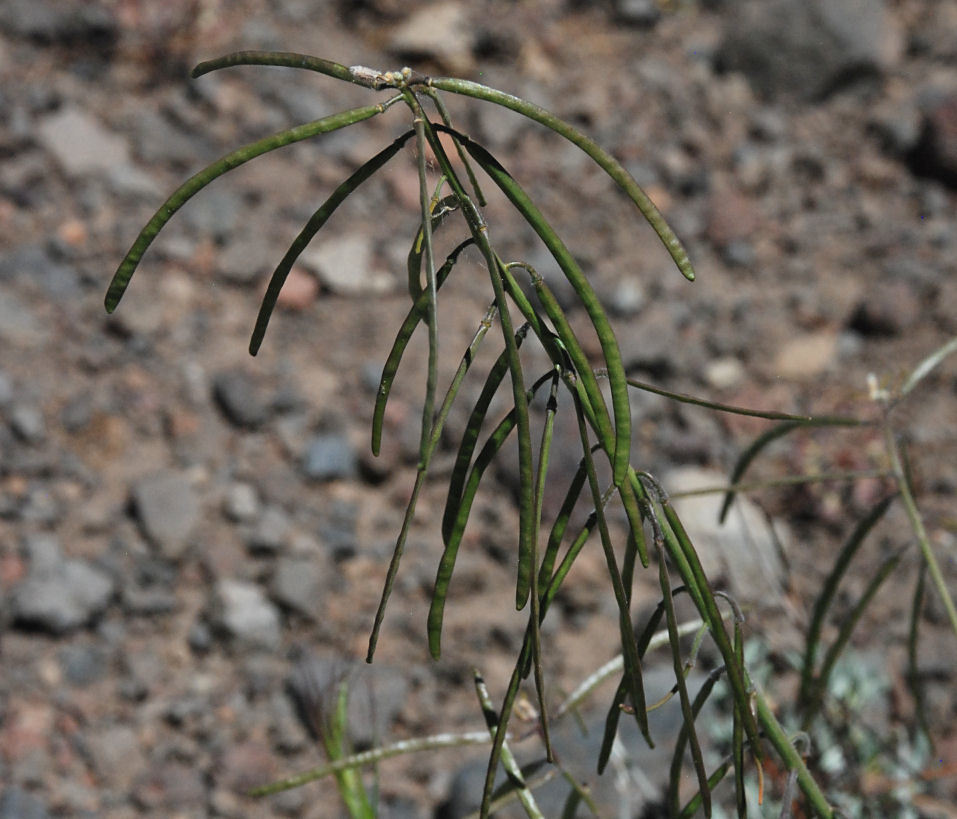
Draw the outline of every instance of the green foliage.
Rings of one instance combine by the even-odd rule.
[[[567,138],[604,170],[638,208],[688,281],[695,278],[686,251],[642,189],[610,154],[569,124],[532,103],[470,81],[422,76],[407,68],[386,72],[290,53],[242,52],[197,65],[193,77],[238,65],[272,65],[307,69],[389,95],[386,100],[292,128],[234,151],[187,180],[151,218],[116,271],[106,297],[107,311],[115,310],[149,244],[179,208],[220,175],[270,150],[360,123],[396,107],[410,115],[411,127],[342,182],[306,223],[272,274],[252,335],[250,352],[257,353],[283,284],[294,262],[339,206],[415,138],[419,176],[420,221],[408,258],[409,309],[386,361],[374,407],[371,449],[379,451],[386,405],[409,341],[420,324],[425,324],[429,350],[417,475],[392,557],[370,637],[367,660],[371,663],[420,492],[451,409],[480,347],[497,321],[502,350],[486,373],[484,387],[471,408],[449,481],[441,532],[445,548],[438,565],[427,627],[429,651],[439,659],[446,597],[472,504],[485,472],[513,432],[518,443],[520,520],[515,553],[515,607],[528,610],[526,633],[502,702],[497,711],[479,675],[475,684],[488,731],[450,737],[446,734],[350,756],[346,739],[344,687],[325,742],[331,764],[258,790],[261,795],[332,773],[353,816],[373,815],[357,769],[398,753],[490,741],[492,746],[480,813],[483,817],[502,802],[518,798],[529,817],[539,816],[532,789],[543,777],[518,766],[507,744],[510,717],[523,680],[533,671],[546,758],[573,785],[565,813],[570,816],[590,798],[552,757],[542,664],[541,624],[584,544],[597,532],[618,612],[621,659],[602,674],[621,676],[607,716],[599,769],[606,765],[622,712],[630,713],[650,746],[642,668],[651,645],[669,644],[684,723],[673,762],[669,800],[673,815],[712,814],[712,789],[734,769],[736,814],[747,815],[746,764],[753,758],[758,771],[770,745],[816,815],[829,818],[834,812],[791,737],[784,731],[744,662],[740,611],[731,599],[731,634],[715,593],[680,519],[655,478],[632,467],[630,388],[648,390],[716,411],[754,415],[779,422],[746,450],[731,476],[724,511],[733,503],[739,480],[770,441],[811,426],[860,426],[856,418],[812,418],[732,407],[667,391],[626,378],[618,342],[602,305],[577,261],[517,180],[487,149],[453,127],[440,93],[463,95],[507,108]],[[483,172],[545,246],[574,291],[600,344],[602,367],[595,368],[547,282],[528,263],[501,258],[481,210],[485,203],[473,165]],[[897,564],[897,555],[882,565],[815,672],[821,627],[844,571],[891,500],[887,499],[862,523],[840,555],[815,608],[804,661],[800,703],[808,722],[820,711],[832,672],[858,619]],[[490,304],[441,401],[437,400],[442,286],[454,274],[462,250],[473,245],[481,252],[488,276]],[[545,538],[542,505],[556,411],[575,412],[583,459]],[[730,757],[709,774],[694,723],[720,676],[727,682],[733,717]],[[681,591],[690,597],[700,617],[695,652],[706,633],[713,639],[721,664],[693,699],[684,681],[690,664],[678,641],[688,624],[679,624],[672,598]],[[892,429],[889,403],[883,419],[891,468],[933,580],[957,629],[957,616],[926,537]],[[636,565],[647,567],[655,556],[662,603],[636,633],[633,582]],[[440,266],[435,258],[432,233],[454,220],[465,235]],[[492,399],[507,376],[513,405],[481,441]],[[605,509],[616,497],[630,528],[622,550],[612,542]],[[678,789],[687,746],[697,775],[698,793],[682,808]],[[533,377],[526,373],[519,349],[536,342],[551,362],[548,369]],[[588,520],[564,550],[571,512],[584,493],[592,508]],[[541,430],[534,430],[527,406],[547,386],[549,403]],[[902,392],[902,397],[954,347],[953,342],[915,370]],[[492,785],[500,762],[509,774],[509,786],[496,792]],[[457,172],[439,135],[450,140],[466,172]],[[426,157],[430,150],[437,164],[438,183],[431,189]],[[529,275],[536,298],[527,297],[514,275]],[[602,486],[596,461],[606,461],[611,482]],[[573,708],[565,703],[555,713],[556,720]],[[607,379],[610,406],[598,381]],[[666,631],[653,636],[663,616]]]

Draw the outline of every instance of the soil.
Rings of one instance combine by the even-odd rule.
[[[150,249],[115,315],[102,309],[108,280],[139,231],[175,185],[218,156],[283,128],[369,102],[370,90],[293,69],[240,67],[189,80],[192,64],[242,48],[297,50],[348,64],[462,75],[530,99],[566,118],[612,152],[645,188],[688,247],[698,278],[688,283],[629,201],[575,147],[530,121],[470,99],[448,98],[453,121],[489,147],[539,204],[583,266],[614,321],[629,375],[660,387],[734,405],[796,413],[880,419],[868,379],[893,392],[918,362],[957,334],[957,13],[953,4],[922,0],[837,5],[813,60],[779,63],[802,44],[762,36],[802,4],[704,2],[333,3],[104,0],[79,4],[13,1],[0,10],[0,816],[344,816],[331,779],[257,802],[246,789],[320,764],[325,756],[312,728],[333,708],[338,680],[351,682],[350,730],[356,747],[483,727],[471,670],[478,667],[499,703],[525,630],[513,597],[517,469],[509,451],[483,482],[462,547],[445,615],[441,660],[430,659],[424,627],[439,554],[445,491],[462,429],[501,341],[497,322],[479,350],[423,488],[372,666],[363,662],[387,567],[415,477],[427,346],[421,331],[411,343],[388,405],[381,455],[368,452],[380,368],[409,305],[405,260],[419,220],[415,150],[408,148],[343,204],[294,269],[257,358],[244,352],[270,272],[306,220],[338,183],[410,125],[401,105],[360,125],[268,154],[218,180],[177,213]],[[836,728],[825,736],[846,755],[844,767],[826,767],[824,746],[813,750],[812,767],[829,789],[887,804],[902,769],[922,816],[955,816],[957,639],[932,588],[921,613],[918,666],[936,749],[894,769],[866,763],[864,745],[899,760],[918,717],[907,682],[907,631],[921,555],[897,501],[854,560],[824,634],[828,643],[884,558],[900,549],[901,562],[856,627],[842,679],[858,679],[857,699],[833,700],[831,716],[853,707],[867,741]],[[879,427],[801,431],[771,446],[747,478],[871,470],[871,476],[749,492],[755,530],[771,519],[778,537],[712,558],[714,578],[743,604],[765,683],[785,719],[812,604],[844,539],[891,486]],[[957,590],[957,356],[951,356],[893,411],[892,424],[905,446],[930,540],[951,589]],[[680,493],[687,480],[720,480],[768,421],[713,412],[634,392],[634,461]],[[598,542],[584,549],[544,630],[545,683],[554,703],[617,652],[617,614]],[[466,747],[386,760],[378,776],[381,817],[464,816],[462,792],[483,751]],[[440,297],[440,384],[448,382],[492,298],[478,252],[468,250]],[[503,257],[530,262],[571,306],[558,269],[487,179],[489,232]],[[651,816],[670,758],[629,748],[648,772],[645,785],[592,784],[605,809]],[[559,411],[545,515],[554,518],[579,457],[574,415]],[[641,623],[661,596],[655,567],[635,577],[636,610]],[[569,768],[593,781],[594,751],[573,735],[564,747]],[[748,547],[776,553],[763,580],[728,569],[756,559]],[[584,711],[585,724],[599,727],[612,692],[605,684]],[[590,356],[600,352],[582,309],[567,307]],[[454,216],[436,233],[440,258],[463,237]],[[664,693],[672,659],[660,651],[648,669]],[[534,378],[548,361],[527,342],[522,361]],[[712,510],[696,524],[722,544]],[[786,776],[769,768],[771,796],[779,800]],[[506,413],[511,398],[501,390],[489,417]],[[716,659],[706,643],[698,665],[708,671]]]

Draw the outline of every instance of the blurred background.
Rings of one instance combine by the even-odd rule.
[[[101,307],[109,277],[144,223],[182,179],[248,140],[369,101],[372,92],[310,73],[248,66],[189,80],[194,63],[240,48],[301,51],[345,63],[464,76],[528,98],[568,119],[615,154],[649,193],[687,245],[699,279],[685,282],[638,214],[576,148],[520,117],[479,102],[448,100],[456,125],[486,144],[531,192],[583,265],[615,321],[629,374],[663,387],[768,410],[875,417],[866,375],[893,388],[920,359],[957,333],[957,4],[932,0],[787,0],[330,2],[238,0],[2,0],[0,21],[0,817],[340,816],[335,788],[327,781],[254,803],[244,789],[320,763],[324,756],[308,727],[332,706],[337,680],[352,684],[351,732],[356,746],[482,726],[470,676],[476,664],[500,698],[524,630],[511,595],[516,467],[504,461],[486,481],[466,537],[447,609],[443,660],[428,660],[424,622],[441,542],[442,485],[479,378],[467,384],[423,497],[373,666],[362,663],[381,584],[415,473],[425,344],[417,337],[390,401],[382,456],[369,454],[369,422],[382,363],[406,309],[405,260],[418,220],[416,157],[408,148],[342,207],[294,268],[258,358],[244,352],[266,280],[305,220],[343,178],[410,125],[404,109],[263,157],[211,185],[177,214],[150,250],[115,316]],[[919,558],[912,548],[858,630],[843,681],[859,734],[830,733],[831,758],[818,767],[829,786],[881,805],[910,805],[862,815],[950,816],[957,761],[954,685],[957,645],[932,594],[924,612],[919,664],[938,744],[933,755],[908,733],[915,709],[904,684],[908,611]],[[782,705],[794,694],[788,670],[817,591],[841,540],[888,488],[874,479],[756,492],[730,528],[718,529],[711,501],[679,506],[713,577],[740,599]],[[635,461],[675,492],[723,482],[736,455],[767,423],[725,416],[635,393]],[[931,537],[952,583],[957,575],[955,362],[949,361],[899,411]],[[546,673],[556,700],[615,653],[616,615],[600,553],[585,549],[546,628]],[[380,816],[464,816],[471,809],[481,749],[389,760],[380,768]],[[626,734],[623,763],[601,782],[593,776],[596,737],[569,724],[562,759],[590,784],[607,815],[652,816],[669,760]],[[754,472],[767,476],[883,467],[879,434],[830,430],[788,438]],[[442,291],[443,374],[447,380],[484,313],[489,291],[476,253]],[[494,196],[486,214],[502,255],[531,262],[570,302],[544,249]],[[909,542],[903,512],[895,508],[863,554],[842,603],[854,601],[884,554]],[[559,432],[573,442],[555,455],[546,514],[554,516],[577,457],[574,418],[559,414]],[[661,595],[651,571],[635,581],[645,614]],[[649,663],[650,688],[669,689],[670,657]],[[584,724],[599,727],[611,689],[597,693]],[[679,716],[664,708],[657,734],[666,739]],[[450,220],[440,239],[454,246],[462,228]]]

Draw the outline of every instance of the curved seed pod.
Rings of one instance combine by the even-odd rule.
[[[338,186],[322,205],[315,211],[289,248],[276,268],[270,280],[263,298],[248,349],[253,356],[257,354],[282,287],[293,265],[312,239],[325,224],[338,207],[352,192],[379,170],[402,148],[414,132],[407,131],[365,163]]]
[[[135,270],[146,251],[159,232],[171,218],[188,200],[218,177],[258,156],[281,147],[355,124],[385,111],[388,106],[400,98],[396,97],[383,104],[362,107],[339,113],[277,133],[237,149],[211,164],[188,179],[168,198],[143,228],[117,269],[109,285],[105,300],[105,307],[108,312],[113,312],[123,295]]]
[[[471,469],[464,487],[459,508],[456,515],[439,564],[428,617],[428,640],[432,658],[439,659],[441,652],[441,633],[445,602],[459,547],[475,496],[485,472],[503,445],[508,436],[517,425],[517,414],[514,407],[499,423],[490,434]],[[536,381],[526,394],[526,399],[531,400],[539,388],[552,378],[552,373],[547,373]]]
[[[247,65],[291,67],[309,70],[349,82],[357,82],[354,71],[348,67],[325,59],[299,53],[250,50],[246,50],[228,54],[218,58],[202,62],[196,65],[190,75],[194,79],[208,73],[225,68]]]
[[[462,436],[450,479],[442,523],[443,542],[447,544],[459,512],[471,461],[481,428],[494,395],[508,371],[508,359],[504,350],[491,367],[482,390],[474,405]],[[516,344],[520,347],[528,331],[528,325],[524,324],[516,333]]]
[[[550,582],[555,561],[572,513],[579,499],[586,480],[585,464],[582,459],[569,486],[561,507],[550,532],[539,573],[539,587],[545,589]]]
[[[601,346],[607,368],[615,420],[615,445],[613,457],[613,474],[616,487],[626,480],[630,456],[631,430],[630,404],[628,394],[628,387],[618,343],[603,308],[592,287],[567,248],[517,182],[487,150],[464,136],[456,134],[469,153],[498,186],[542,240],[575,290],[591,321]],[[600,396],[596,383],[592,388],[588,384],[595,379],[587,362],[577,363],[580,377],[585,380],[586,390],[591,397],[593,391]]]
[[[426,477],[431,457],[439,440],[450,410],[463,380],[474,358],[474,354],[490,327],[496,309],[493,304],[487,311],[462,359],[450,384],[431,431],[427,446],[423,451],[416,477],[384,583],[369,642],[367,661],[371,662],[377,642],[379,632],[404,549],[410,525],[413,519],[419,493]],[[422,299],[428,298],[423,294]]]
[[[525,100],[471,81],[451,78],[428,78],[428,85],[435,88],[488,101],[515,111],[549,128],[570,141],[582,150],[606,172],[632,200],[661,240],[680,271],[690,281],[696,277],[692,265],[685,249],[654,204],[634,179],[615,158],[588,137],[563,120],[543,108]]]
[[[851,562],[869,533],[886,512],[895,496],[891,495],[878,502],[863,519],[859,521],[839,553],[815,603],[807,632],[805,652],[798,698],[798,704],[808,705],[811,692],[814,666],[823,625],[827,612],[836,594],[837,589]]]
[[[417,326],[427,314],[428,294],[423,293],[409,311],[400,328],[383,368],[374,408],[372,428],[372,453],[378,455],[380,451],[385,409],[391,391],[391,387],[405,350]],[[473,239],[467,239],[458,245],[449,255],[436,275],[436,287],[441,287],[451,272],[459,256],[464,249],[473,243]]]
[[[748,448],[741,454],[732,471],[729,481],[732,485],[738,483],[754,459],[772,442],[797,429],[808,427],[837,426],[860,426],[866,424],[858,419],[842,417],[823,416],[806,419],[785,421],[768,430],[756,438]],[[735,491],[729,490],[725,496],[719,515],[719,522],[723,523],[736,495]]]

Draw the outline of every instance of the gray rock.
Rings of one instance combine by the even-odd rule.
[[[315,436],[308,444],[302,462],[302,471],[309,480],[324,481],[353,478],[357,473],[358,460],[353,446],[343,434],[326,433]]]
[[[323,286],[337,295],[368,296],[391,291],[394,287],[394,278],[388,273],[375,269],[371,241],[366,231],[323,238],[312,243],[300,257],[300,262],[306,269],[315,274]]]
[[[30,244],[18,248],[7,256],[0,258],[0,279],[20,281],[28,281],[52,299],[61,302],[71,301],[81,294],[79,275],[75,268],[58,260],[46,245]]]
[[[21,440],[27,443],[36,444],[42,442],[45,437],[45,425],[43,415],[37,407],[25,404],[18,404],[13,407],[9,414],[9,423],[12,430]]]
[[[258,235],[241,235],[232,240],[217,258],[217,268],[224,279],[235,284],[242,285],[252,284],[262,277],[272,273],[276,264],[282,257],[283,250],[278,252]]]
[[[723,67],[744,72],[757,92],[768,99],[785,93],[809,100],[823,97],[847,81],[868,73],[877,74],[894,63],[900,47],[899,36],[884,2],[880,0],[754,0],[741,4],[729,18],[727,34],[716,58]]]
[[[112,578],[102,571],[83,561],[75,559],[66,559],[51,566],[41,566],[30,571],[26,578],[14,587],[11,596],[11,611],[14,622],[22,626],[39,628],[55,634],[60,634],[85,625],[106,608],[113,595],[114,585]]]
[[[297,613],[314,620],[318,618],[323,571],[315,558],[283,557],[277,563],[271,586],[272,598],[281,605]]]
[[[117,39],[119,28],[115,17],[106,5],[97,3],[62,3],[55,0],[6,0],[0,7],[0,28],[12,35],[31,39],[43,43],[84,43],[110,44]]]
[[[251,552],[258,553],[274,554],[285,549],[288,544],[291,532],[291,523],[288,516],[280,507],[271,506],[266,508],[257,525],[247,540],[247,547]]]
[[[224,579],[216,584],[213,603],[214,619],[218,627],[230,638],[243,646],[270,649],[275,649],[279,647],[281,640],[279,611],[266,597],[262,589],[257,585],[238,580]]]
[[[239,522],[249,522],[259,516],[261,509],[260,499],[255,487],[250,484],[238,482],[230,485],[223,502],[223,508],[225,513],[231,520]]]
[[[45,805],[38,797],[18,786],[12,785],[5,787],[0,797],[0,819],[47,819],[50,815]]]
[[[739,494],[724,523],[718,523],[718,515],[723,502],[723,493],[674,498],[672,504],[681,519],[706,573],[713,582],[725,577],[729,582],[731,592],[741,604],[773,604],[782,599],[786,573],[778,544],[786,548],[793,538],[784,523],[775,520],[773,532],[764,514],[753,502]],[[695,467],[682,467],[664,475],[662,482],[666,491],[673,493],[725,485],[728,477],[721,472]]]
[[[387,48],[397,56],[408,60],[428,58],[440,61],[445,67],[457,73],[469,70],[472,66],[473,39],[477,28],[469,22],[466,12],[466,5],[458,2],[439,2],[426,5],[411,13],[402,24],[394,28]]]
[[[6,289],[0,302],[0,337],[15,347],[24,348],[33,348],[43,346],[51,337],[51,330],[50,326],[39,321],[32,306]]]
[[[12,383],[8,376],[4,373],[0,371],[0,409],[7,407],[11,402],[14,396],[14,388]]]
[[[199,141],[194,135],[186,133],[171,122],[169,118],[156,111],[144,107],[137,111],[133,126],[133,148],[139,158],[150,167],[159,163],[168,163],[183,167],[196,165],[208,151],[200,151]]]
[[[226,187],[206,191],[190,212],[190,224],[198,235],[211,237],[218,240],[222,240],[228,237],[236,227],[243,205],[243,200],[239,193]]]
[[[617,0],[615,4],[616,15],[620,21],[641,26],[652,26],[657,23],[661,16],[660,8],[655,0]]]
[[[258,386],[246,372],[239,370],[229,370],[217,374],[213,380],[213,395],[217,404],[230,422],[239,427],[254,428],[263,424],[270,417],[268,404]]]
[[[177,472],[165,471],[138,481],[133,490],[133,501],[137,517],[144,534],[159,550],[164,557],[174,559],[181,557],[188,545],[190,535],[199,518],[200,508],[196,493],[186,477]]]
[[[78,687],[86,687],[105,677],[109,670],[108,657],[101,647],[93,645],[66,645],[59,651],[58,658],[65,680],[68,684]]]
[[[107,129],[91,115],[76,107],[66,107],[58,112],[45,116],[37,125],[36,134],[41,144],[53,157],[66,173],[72,176],[107,172],[113,165],[130,165],[129,148],[124,138]]]

